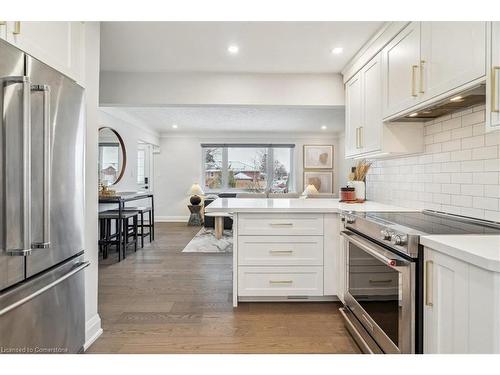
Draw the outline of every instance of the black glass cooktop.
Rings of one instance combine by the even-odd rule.
[[[387,224],[395,224],[409,228],[413,230],[427,234],[500,234],[500,223],[496,223],[483,220],[478,220],[456,215],[452,215],[431,211],[423,211],[421,212],[368,212],[364,215],[366,219]]]

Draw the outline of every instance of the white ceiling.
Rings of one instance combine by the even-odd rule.
[[[276,132],[299,133],[316,133],[323,132],[327,133],[343,131],[344,126],[344,108],[318,107],[255,107],[225,106],[181,106],[177,107],[108,107],[100,109],[123,121],[151,129],[161,134],[212,132]],[[172,128],[173,123],[178,125],[177,129]],[[321,126],[327,126],[327,130],[322,130]]]
[[[383,22],[368,22],[103,22],[101,28],[101,71],[144,72],[186,71],[195,72],[242,72],[265,73],[338,73],[367,40],[381,27]],[[239,45],[239,53],[233,56],[226,51],[229,44]],[[335,55],[330,51],[335,47],[343,47],[343,54]]]

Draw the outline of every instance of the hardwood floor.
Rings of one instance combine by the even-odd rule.
[[[359,350],[342,323],[337,303],[242,303],[234,310],[232,306],[232,254],[214,254],[180,253],[200,228],[187,226],[181,223],[159,223],[156,232],[156,241],[135,253],[129,251],[126,259],[118,264],[111,258],[99,265],[99,309],[104,333],[89,349],[86,353],[358,353]]]

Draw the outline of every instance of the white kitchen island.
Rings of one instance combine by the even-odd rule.
[[[343,295],[343,277],[345,270],[340,235],[341,225],[338,214],[343,211],[413,211],[415,210],[367,201],[361,204],[352,204],[340,203],[338,199],[281,199],[219,198],[206,207],[206,212],[223,212],[233,214],[233,306],[237,306],[239,301],[334,301]]]

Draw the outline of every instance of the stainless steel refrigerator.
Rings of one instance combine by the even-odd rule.
[[[74,353],[82,350],[85,337],[84,268],[89,265],[84,260],[84,151],[85,134],[83,89],[69,78],[5,42],[0,40],[0,279],[0,353]]]

